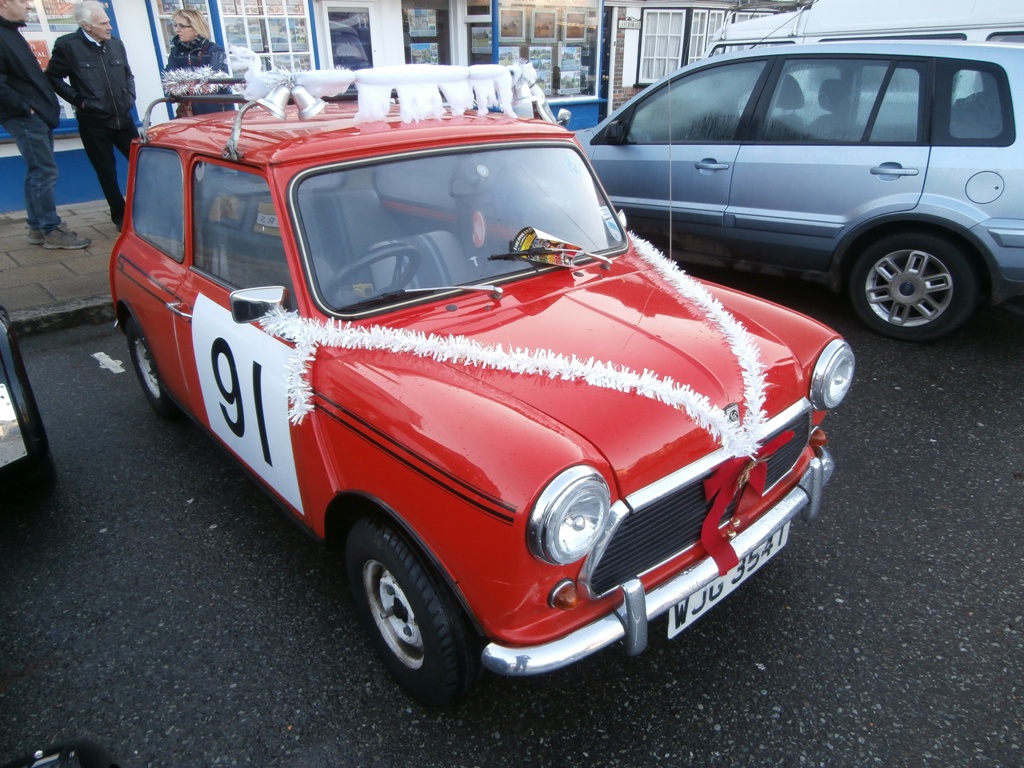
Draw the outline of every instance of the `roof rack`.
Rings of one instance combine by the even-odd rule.
[[[153,100],[146,109],[140,131],[140,144],[148,144],[148,133],[154,108],[161,104],[199,103],[239,104],[243,105],[234,118],[231,136],[223,151],[223,157],[237,161],[243,156],[237,150],[242,124],[242,117],[251,107],[260,106],[282,120],[285,116],[284,109],[288,103],[297,103],[300,108],[300,117],[308,117],[312,114],[302,114],[303,110],[315,108],[316,102],[303,101],[301,92],[296,93],[294,89],[285,94],[286,99],[279,95],[277,103],[268,101],[269,97],[261,99],[248,99],[241,93],[210,93],[169,95]],[[348,93],[334,96],[320,96],[317,100],[320,104],[354,101],[356,96]],[[239,85],[247,82],[242,78],[210,78],[203,82],[209,85]]]
[[[479,114],[494,108],[511,117],[516,117],[516,94],[522,100],[532,101],[531,84],[518,71],[514,82],[512,69],[503,65],[487,64],[467,66],[413,64],[357,70],[313,70],[294,73],[286,70],[257,71],[248,68],[245,78],[223,77],[208,67],[195,70],[172,70],[164,73],[164,88],[168,95],[153,101],[146,110],[140,135],[140,143],[147,144],[153,108],[160,103],[206,102],[243,104],[234,119],[231,136],[223,151],[223,157],[238,161],[242,156],[238,148],[244,114],[258,104],[280,119],[285,119],[287,104],[297,104],[300,120],[316,116],[330,102],[351,100],[347,93],[354,84],[358,95],[358,108],[354,118],[356,123],[381,121],[388,117],[396,91],[402,122],[411,122],[440,117],[447,112],[458,116],[476,108]],[[227,85],[243,86],[240,92],[224,93],[217,90]],[[541,112],[542,118],[555,122],[553,114],[549,117]]]

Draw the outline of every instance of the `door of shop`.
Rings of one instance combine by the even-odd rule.
[[[379,10],[378,4],[354,2],[338,3],[326,2],[322,8],[324,27],[327,31],[327,54],[323,58],[337,68],[356,70],[373,66],[377,35],[380,29]]]

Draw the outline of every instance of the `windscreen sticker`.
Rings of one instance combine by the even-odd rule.
[[[617,216],[606,206],[600,206],[600,214],[607,229],[614,242],[620,242],[622,238],[621,231]]]
[[[292,351],[291,347],[252,324],[239,324],[234,322],[229,311],[200,294],[195,301],[192,322],[192,337],[200,383],[208,422],[211,428],[242,461],[300,513],[304,514],[299,491],[289,423],[286,381],[287,362]]]

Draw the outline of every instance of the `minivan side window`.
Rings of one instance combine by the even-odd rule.
[[[638,104],[633,115],[626,139],[627,143],[635,144],[698,143],[723,142],[734,140],[742,117],[766,63],[762,60],[754,60],[705,69],[695,73],[682,76],[662,85],[655,93]]]
[[[184,176],[181,162],[177,153],[171,150],[141,147],[137,157],[132,208],[132,228],[138,236],[180,263],[184,258]]]
[[[800,57],[785,61],[754,135],[755,140],[764,143],[848,144],[853,143],[915,143],[924,141],[922,107],[926,69],[922,62],[899,62],[875,58],[840,58],[814,59]]]
[[[938,67],[936,90],[936,144],[974,146],[978,145],[1007,146],[1013,141],[1013,125],[1005,74],[1001,68],[974,62],[947,61]]]
[[[923,62],[900,63],[893,71],[872,126],[868,142],[878,144],[891,144],[924,142],[924,138],[922,129],[925,123],[922,106],[924,102],[923,85],[927,80],[927,71]]]

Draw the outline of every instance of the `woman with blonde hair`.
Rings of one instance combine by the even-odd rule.
[[[209,26],[204,16],[199,10],[182,10],[175,11],[172,20],[175,33],[167,63],[166,70],[194,69],[209,67],[225,76],[230,75],[225,49],[212,40]],[[179,104],[176,117],[204,114],[234,110],[234,105],[230,103],[200,102],[185,102]]]

